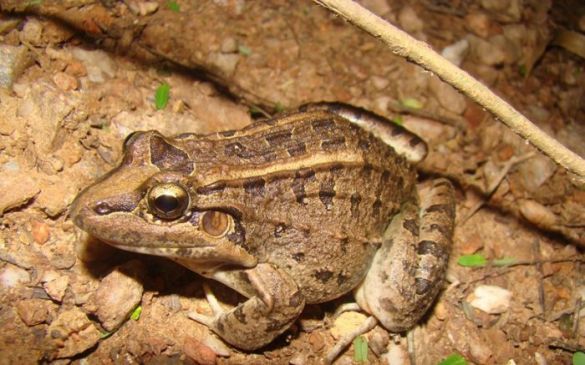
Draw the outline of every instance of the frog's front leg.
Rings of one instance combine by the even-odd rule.
[[[240,277],[244,276],[255,292],[249,299],[228,312],[217,313],[213,318],[194,313],[189,314],[191,318],[207,326],[229,344],[241,349],[249,351],[260,348],[271,342],[279,335],[289,328],[303,310],[305,301],[303,296],[294,280],[288,274],[269,264],[262,263],[253,268],[244,270],[231,270],[227,276]],[[232,288],[241,292],[248,292],[250,288]],[[230,282],[237,283],[241,279],[237,279]]]
[[[376,254],[367,276],[356,292],[356,299],[361,308],[375,316],[385,328],[396,333],[412,328],[427,310],[440,290],[446,269],[451,245],[455,214],[453,188],[447,180],[437,179],[420,191],[420,209],[414,201],[405,204],[399,215],[395,216],[387,230],[384,242]]]

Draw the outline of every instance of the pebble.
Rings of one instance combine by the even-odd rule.
[[[58,302],[61,302],[69,285],[69,277],[66,275],[62,275],[56,271],[53,270],[45,272],[41,280],[41,281],[46,292],[52,299]]]
[[[209,62],[220,69],[224,75],[232,75],[235,71],[236,66],[240,59],[240,54],[236,53],[224,54],[226,53],[213,53],[209,55]]]
[[[422,31],[424,27],[424,22],[420,18],[412,7],[408,6],[404,6],[400,11],[398,15],[398,22],[403,30],[409,33],[414,33]]]
[[[28,66],[32,64],[32,59],[27,48],[23,46],[0,45],[0,87],[7,88],[11,87],[15,81],[24,71]]]
[[[51,323],[47,329],[46,342],[53,348],[55,358],[68,358],[81,353],[91,348],[97,344],[101,337],[100,332],[79,308],[74,307],[71,309],[60,313],[58,317]]]
[[[431,92],[437,100],[442,107],[456,114],[461,115],[465,111],[467,104],[465,97],[450,85],[444,82],[437,77],[430,77],[429,88]]]
[[[524,9],[523,0],[481,0],[481,6],[485,9],[492,13],[492,14],[498,21],[507,22],[519,22],[522,18],[522,10]]]
[[[16,309],[17,313],[22,321],[28,326],[34,326],[45,322],[48,320],[49,312],[46,300],[40,299],[26,299],[18,301],[16,304]]]
[[[149,15],[157,11],[159,6],[158,2],[151,1],[127,0],[123,1],[128,7],[133,14],[143,16]]]
[[[6,264],[0,271],[0,287],[5,288],[10,288],[18,286],[22,284],[27,284],[31,281],[30,275],[27,270],[22,269],[19,267],[10,264]]]
[[[115,76],[116,72],[116,66],[115,64],[106,52],[99,50],[89,51],[79,48],[75,48],[71,50],[73,57],[82,62],[86,69],[89,81],[96,83],[103,83],[107,77],[111,78]]]
[[[512,293],[508,290],[497,286],[489,285],[479,285],[474,290],[465,300],[473,307],[490,314],[501,314],[509,310]]]
[[[491,26],[491,22],[490,18],[486,13],[482,12],[472,12],[467,14],[464,19],[466,28],[476,35],[484,39],[489,37],[490,33]]]
[[[469,48],[469,43],[467,39],[462,39],[446,47],[442,50],[441,55],[455,65],[460,66],[466,55]]]
[[[34,220],[31,223],[31,233],[35,242],[42,245],[47,242],[50,237],[50,229],[49,225],[42,221]]]
[[[363,314],[358,312],[349,311],[343,313],[336,318],[334,322],[333,328],[331,328],[331,333],[333,337],[337,339],[342,337],[345,335],[350,333],[362,324],[367,318],[367,316]]]
[[[16,208],[25,204],[40,192],[40,188],[38,182],[30,175],[30,171],[20,171],[18,172],[12,172],[9,174],[5,174],[1,180],[0,178],[0,216],[8,210]]]
[[[185,338],[183,347],[183,351],[187,357],[193,360],[196,364],[201,365],[212,365],[216,364],[217,359],[217,355],[213,350],[196,339],[189,336]]]
[[[520,212],[525,219],[539,227],[547,228],[554,227],[557,223],[557,218],[555,214],[543,205],[533,200],[521,200],[519,204]]]
[[[557,169],[557,165],[548,157],[542,154],[538,154],[518,165],[518,169],[523,187],[529,192],[535,192],[552,177]]]
[[[32,45],[37,46],[41,45],[42,41],[43,26],[40,21],[32,17],[28,17],[26,22],[19,35],[20,39],[23,43],[28,43]]]
[[[142,263],[137,260],[132,260],[118,267],[112,272],[102,279],[98,288],[87,304],[88,308],[93,312],[95,312],[102,326],[108,331],[113,331],[129,318],[128,317],[140,302],[143,294],[143,287],[139,278],[144,277],[145,273],[145,269]]]
[[[79,84],[76,78],[64,72],[57,72],[53,77],[53,81],[58,88],[63,91],[67,91],[76,90],[79,86]]]

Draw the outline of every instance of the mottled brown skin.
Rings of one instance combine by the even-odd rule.
[[[358,303],[391,330],[402,330],[413,325],[426,310],[440,287],[450,244],[454,213],[451,185],[440,179],[423,202],[420,220],[415,171],[408,161],[380,138],[402,140],[402,145],[426,150],[420,139],[397,126],[381,125],[381,118],[360,109],[337,104],[319,104],[306,110],[255,123],[244,129],[203,136],[190,134],[167,138],[154,131],[135,133],[126,140],[124,158],[120,166],[81,193],[73,204],[71,212],[76,224],[91,234],[122,249],[168,257],[205,276],[222,282],[250,299],[232,310],[209,319],[200,316],[195,319],[207,325],[229,343],[246,350],[253,350],[270,342],[292,324],[306,304],[329,301],[357,288]],[[179,215],[170,219],[153,211],[154,187],[177,185],[188,197]],[[392,237],[383,238],[384,233],[391,220],[400,243],[395,245]],[[386,286],[388,293],[377,290]]]

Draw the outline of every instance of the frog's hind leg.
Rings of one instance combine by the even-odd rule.
[[[454,223],[454,203],[453,188],[447,180],[437,179],[420,191],[421,200],[419,209],[416,202],[409,202],[403,205],[401,213],[394,217],[387,230],[385,240],[375,256],[367,276],[356,291],[356,300],[364,310],[374,315],[384,327],[393,332],[401,332],[412,328],[427,310],[441,288],[448,261]]]
[[[238,270],[234,274],[240,276],[245,275],[256,293],[247,300],[231,310],[224,312],[218,303],[210,303],[215,316],[207,316],[196,313],[190,313],[189,317],[194,320],[205,325],[217,334],[226,342],[242,350],[251,351],[265,346],[290,327],[304,308],[305,300],[296,283],[288,274],[269,264],[259,264],[252,269]]]

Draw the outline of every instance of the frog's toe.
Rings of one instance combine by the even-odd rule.
[[[199,313],[193,311],[188,314],[188,317],[193,320],[208,327],[209,328],[213,328],[213,325],[217,317],[215,316],[211,316],[203,315]]]

